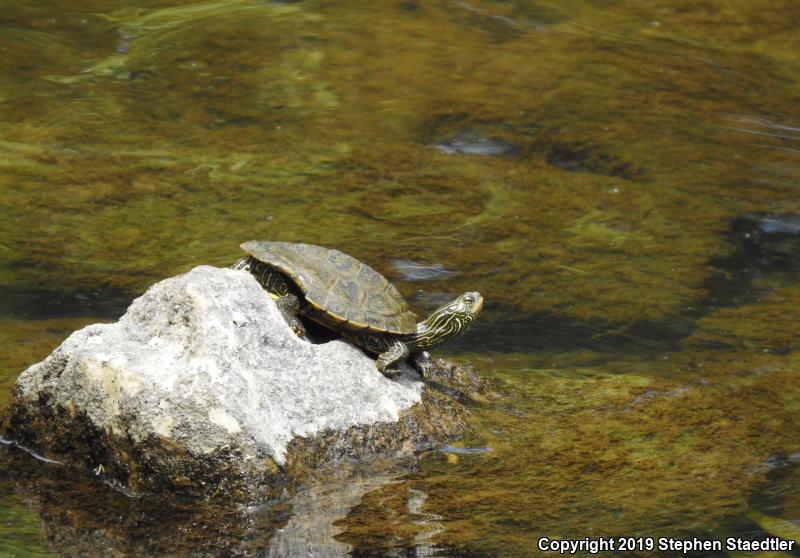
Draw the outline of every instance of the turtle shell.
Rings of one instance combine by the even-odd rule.
[[[310,304],[323,315],[316,316],[328,325],[343,330],[367,330],[380,333],[407,334],[415,332],[417,318],[395,286],[379,273],[367,265],[340,251],[309,244],[265,241],[249,241],[240,245],[243,250],[258,260],[275,268],[293,280]]]

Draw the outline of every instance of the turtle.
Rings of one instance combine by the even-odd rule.
[[[376,366],[381,373],[390,378],[399,374],[398,363],[408,360],[425,379],[434,365],[428,350],[468,331],[482,308],[484,300],[479,292],[467,292],[435,310],[425,320],[419,321],[395,286],[382,275],[366,264],[338,250],[310,244],[272,241],[248,241],[239,246],[247,253],[230,267],[249,272],[275,301],[291,329],[301,338],[306,338],[305,328],[300,318],[308,319],[340,334],[369,354],[377,355]]]

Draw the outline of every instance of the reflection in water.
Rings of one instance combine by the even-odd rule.
[[[305,487],[288,501],[292,509],[292,516],[285,525],[277,529],[270,542],[269,550],[266,556],[277,558],[291,556],[310,556],[324,558],[346,557],[350,555],[351,546],[335,539],[341,530],[334,523],[346,516],[350,509],[357,505],[364,494],[391,483],[399,470],[398,468],[393,475],[387,471],[365,470],[358,475],[350,478],[330,481]]]
[[[0,466],[11,472],[10,477],[23,506],[7,497],[3,498],[3,506],[13,505],[23,515],[26,507],[32,509],[42,523],[50,545],[60,555],[94,557],[114,555],[153,557],[168,555],[183,556],[212,555],[248,556],[316,556],[330,558],[350,555],[350,546],[334,538],[342,530],[333,523],[343,518],[365,493],[392,483],[397,474],[408,469],[408,463],[395,461],[373,463],[338,477],[332,473],[304,486],[288,500],[247,504],[233,502],[204,503],[161,495],[130,497],[114,491],[109,487],[52,462],[33,463],[26,453],[0,448]],[[5,537],[0,530],[0,548]]]
[[[427,496],[424,491],[416,488],[410,488],[407,503],[408,511],[412,517],[418,518],[413,523],[419,527],[414,540],[415,546],[415,554],[418,558],[429,557],[438,555],[440,549],[435,544],[439,535],[446,529],[441,525],[442,516],[435,514],[425,512],[424,508]]]
[[[58,465],[38,464],[21,452],[2,452],[0,458],[3,468],[7,467],[18,498],[37,516],[50,547],[57,555],[96,557],[119,555],[130,556],[196,555],[206,553],[242,554],[245,549],[265,549],[276,526],[285,522],[290,510],[279,504],[256,510],[236,506],[212,505],[182,500],[163,495],[152,497],[130,498],[103,484]]]

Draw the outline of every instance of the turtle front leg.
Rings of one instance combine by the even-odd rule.
[[[291,293],[278,297],[275,301],[276,305],[282,314],[288,325],[296,335],[302,339],[307,339],[305,327],[299,318],[301,308],[299,300],[297,296]]]
[[[299,318],[301,311],[300,299],[290,291],[288,284],[282,275],[267,265],[258,261],[251,256],[246,256],[241,258],[230,268],[249,272],[274,300],[288,325],[297,336],[303,339],[307,338],[305,327]]]
[[[434,367],[434,364],[430,354],[426,351],[421,351],[413,356],[411,360],[413,364],[419,373],[422,379],[427,379]]]
[[[379,371],[387,377],[391,378],[397,376],[400,372],[394,367],[399,363],[405,360],[409,355],[409,350],[407,346],[399,340],[395,339],[391,343],[386,350],[379,355],[376,364]]]

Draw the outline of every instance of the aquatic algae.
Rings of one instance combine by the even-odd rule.
[[[754,301],[731,308],[720,308],[701,318],[697,324],[697,328],[684,342],[690,345],[709,346],[723,346],[741,349],[782,352],[793,351],[800,347],[796,332],[796,325],[800,319],[800,308],[797,303],[800,298],[800,286],[792,283],[777,286],[762,280],[752,286],[757,291],[766,291]]]
[[[0,536],[0,554],[7,556],[24,556],[34,558],[48,558],[57,556],[42,539],[42,530],[36,516],[29,508],[26,503],[13,493],[11,486],[3,484],[0,488],[0,524],[4,525]],[[8,460],[6,455],[9,450],[0,445],[0,467],[7,468]]]
[[[797,383],[791,320],[797,294],[786,276],[757,283],[762,298],[706,313],[686,342],[618,344],[617,339],[640,323],[667,323],[679,317],[687,329],[716,293],[708,293],[725,257],[735,251],[729,224],[748,212],[797,212],[797,142],[734,119],[763,119],[792,125],[785,108],[798,106],[797,2],[624,1],[401,3],[328,4],[239,1],[127,5],[113,2],[91,7],[15,4],[2,12],[0,72],[0,281],[16,290],[109,287],[133,297],[156,280],[203,263],[226,265],[238,256],[238,242],[253,238],[305,241],[339,248],[386,272],[397,257],[438,264],[460,273],[423,286],[428,293],[479,289],[498,308],[529,316],[554,315],[564,325],[542,343],[507,328],[491,347],[519,351],[504,362],[500,354],[466,355],[510,383],[506,399],[476,407],[476,433],[463,444],[493,448],[486,455],[426,456],[419,471],[400,484],[371,492],[341,525],[343,538],[365,553],[387,544],[403,548],[448,547],[465,552],[530,555],[538,535],[579,537],[593,532],[704,532],[746,511],[746,497],[764,481],[770,456],[795,452],[799,398],[775,387]],[[0,329],[8,341],[7,381],[70,330],[30,320],[37,333],[10,319]],[[502,156],[441,152],[435,145],[466,132],[497,139],[515,148]],[[421,288],[418,282],[402,280],[397,285],[408,296]],[[77,523],[96,526],[90,513]],[[131,536],[147,537],[147,524]]]
[[[436,453],[423,460],[422,472],[403,481],[426,494],[425,512],[438,516],[442,531],[435,539],[441,545],[473,552],[488,551],[502,544],[508,556],[535,552],[538,537],[580,538],[588,532],[611,537],[624,525],[628,534],[675,536],[708,529],[748,510],[747,491],[763,483],[768,472],[767,456],[796,448],[792,433],[800,423],[796,394],[787,396],[781,386],[798,380],[797,356],[758,355],[691,352],[674,354],[667,360],[649,360],[651,376],[617,374],[615,365],[589,367],[572,377],[564,370],[511,369],[497,373],[510,389],[505,398],[475,410],[475,433],[462,442],[467,446],[490,446],[491,452],[460,457],[457,464]],[[340,524],[347,527],[339,539],[356,545],[365,540],[390,540],[399,522],[405,525],[408,518],[394,518],[385,510],[380,521],[365,521],[368,514],[379,513],[374,506],[388,506],[388,487],[370,495]],[[380,548],[403,548],[405,536]],[[398,500],[393,514],[404,514],[404,501]]]
[[[393,33],[385,33],[385,22],[354,5],[340,15],[321,6],[246,2],[200,2],[167,8],[150,6],[87,15],[85,49],[57,53],[37,85],[49,103],[34,108],[30,81],[17,81],[0,115],[17,123],[2,134],[0,188],[6,193],[0,213],[20,220],[2,230],[9,252],[0,255],[0,271],[16,282],[48,285],[65,278],[74,284],[107,284],[136,293],[158,278],[198,262],[227,262],[239,241],[258,237],[310,241],[343,249],[379,266],[393,257],[435,256],[438,262],[463,273],[447,281],[449,288],[490,291],[494,300],[529,311],[553,311],[579,318],[621,322],[664,317],[703,297],[709,258],[731,249],[720,233],[735,213],[790,193],[783,184],[730,189],[764,153],[728,156],[747,145],[744,138],[696,118],[713,110],[736,112],[743,105],[784,106],[792,96],[762,64],[760,81],[744,89],[724,72],[715,77],[729,98],[683,94],[703,87],[708,78],[702,57],[720,57],[743,73],[753,74],[762,54],[737,57],[683,43],[675,56],[672,35],[607,35],[578,23],[612,15],[588,8],[574,21],[563,14],[576,9],[476,3],[453,10],[426,6],[424,18],[403,10],[392,16]],[[436,140],[472,129],[515,145],[515,155],[499,158],[440,153],[432,145]],[[676,75],[677,87],[663,85],[651,58]],[[17,76],[32,75],[8,60],[3,68]],[[659,97],[659,111],[652,110],[646,92]],[[718,196],[735,196],[733,201],[720,204]]]
[[[800,528],[794,522],[787,520],[774,517],[760,512],[754,509],[748,511],[747,516],[760,526],[767,532],[782,539],[789,541],[794,541],[800,546]]]

